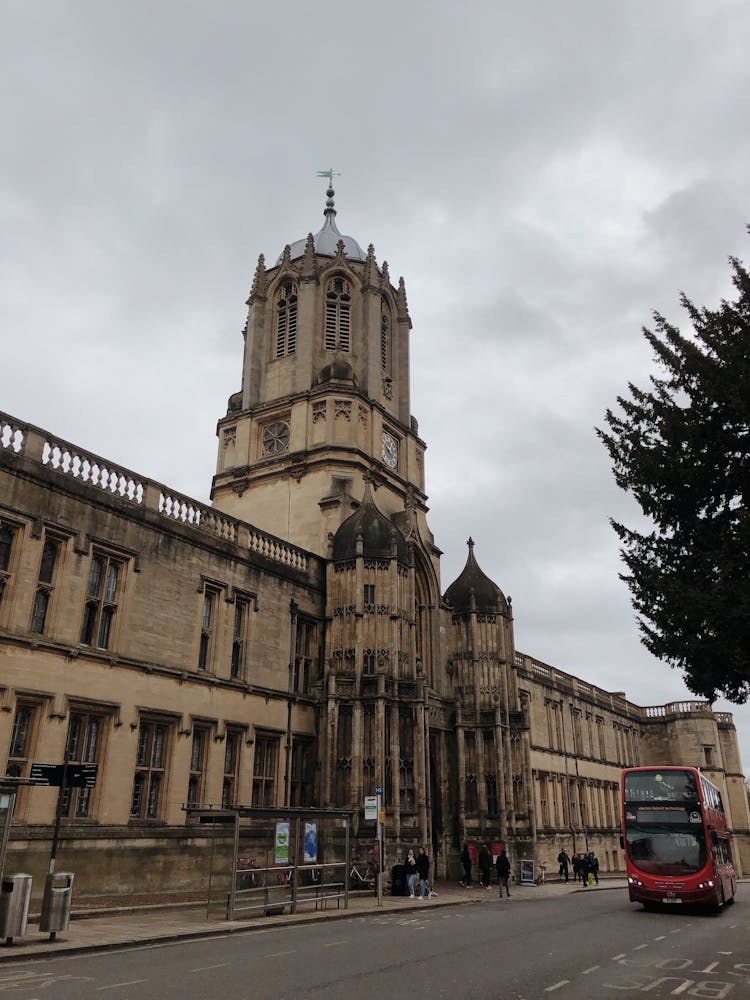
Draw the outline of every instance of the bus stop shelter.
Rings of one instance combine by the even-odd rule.
[[[229,808],[186,807],[189,822],[211,827],[211,854],[208,882],[207,914],[212,916],[223,912],[229,921],[252,916],[300,912],[305,909],[348,906],[349,891],[351,811],[302,808],[270,808],[237,806]]]

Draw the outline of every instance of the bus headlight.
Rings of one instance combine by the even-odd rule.
[[[629,875],[628,880],[629,884],[636,886],[642,886],[643,884],[640,880],[634,877],[630,876]]]
[[[714,888],[715,884],[713,880],[709,880],[698,884],[698,889]]]

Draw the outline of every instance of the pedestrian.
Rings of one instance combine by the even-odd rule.
[[[569,879],[569,874],[570,858],[563,847],[557,858],[559,866],[559,877],[568,883]]]
[[[585,854],[582,859],[581,864],[581,869],[582,879],[584,887],[588,887],[591,868],[591,857],[589,854]]]
[[[580,854],[573,854],[573,881],[576,882],[580,879],[583,880],[583,872],[581,856]]]
[[[480,873],[480,881],[485,890],[490,888],[492,860],[486,844],[481,844],[478,855],[478,866]]]
[[[501,899],[503,892],[503,885],[506,891],[506,896],[510,897],[509,886],[511,867],[504,847],[496,859],[496,867],[498,878],[499,894]]]
[[[409,848],[405,860],[405,869],[406,883],[408,890],[408,894],[410,898],[415,898],[415,884],[418,873],[417,864],[413,849]]]
[[[468,843],[465,842],[461,852],[460,859],[463,870],[463,878],[460,884],[464,887],[471,887],[472,883],[472,864],[471,855],[469,850]]]
[[[589,864],[590,871],[593,876],[594,880],[597,885],[599,884],[599,864],[598,859],[594,853],[595,852],[590,852],[590,866]]]
[[[425,848],[422,847],[416,861],[417,870],[420,880],[420,899],[430,898],[431,893],[429,886],[429,878],[430,860]]]

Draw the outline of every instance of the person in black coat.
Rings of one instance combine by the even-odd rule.
[[[431,891],[428,884],[430,864],[430,860],[425,848],[422,847],[417,857],[417,869],[420,880],[420,897],[423,899],[430,897]]]
[[[471,887],[472,883],[472,862],[468,844],[464,843],[463,848],[461,852],[460,859],[464,874],[463,879],[460,884],[465,887]]]
[[[503,885],[505,888],[506,896],[510,897],[509,886],[509,882],[511,870],[511,866],[504,848],[498,856],[496,860],[496,867],[498,878],[499,894],[502,899]]]
[[[570,858],[564,848],[563,848],[559,854],[557,859],[559,866],[559,877],[564,879],[565,883],[568,883],[569,879],[569,874]]]
[[[488,849],[486,845],[482,844],[479,849],[478,858],[478,866],[480,873],[480,882],[485,889],[489,889],[491,878],[491,874],[492,860]]]

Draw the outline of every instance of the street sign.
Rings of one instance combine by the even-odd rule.
[[[62,765],[40,764],[34,764],[31,765],[30,780],[39,785],[60,787],[62,780]]]
[[[66,783],[69,787],[95,788],[98,771],[98,764],[68,764]],[[61,787],[63,780],[63,771],[64,765],[40,764],[32,764],[30,774],[30,780],[35,784],[44,786]]]
[[[375,790],[376,795],[381,795],[382,793],[382,788],[381,786],[377,786]]]
[[[364,816],[365,820],[376,820],[378,811],[377,806],[377,796],[365,796],[364,801]]]

